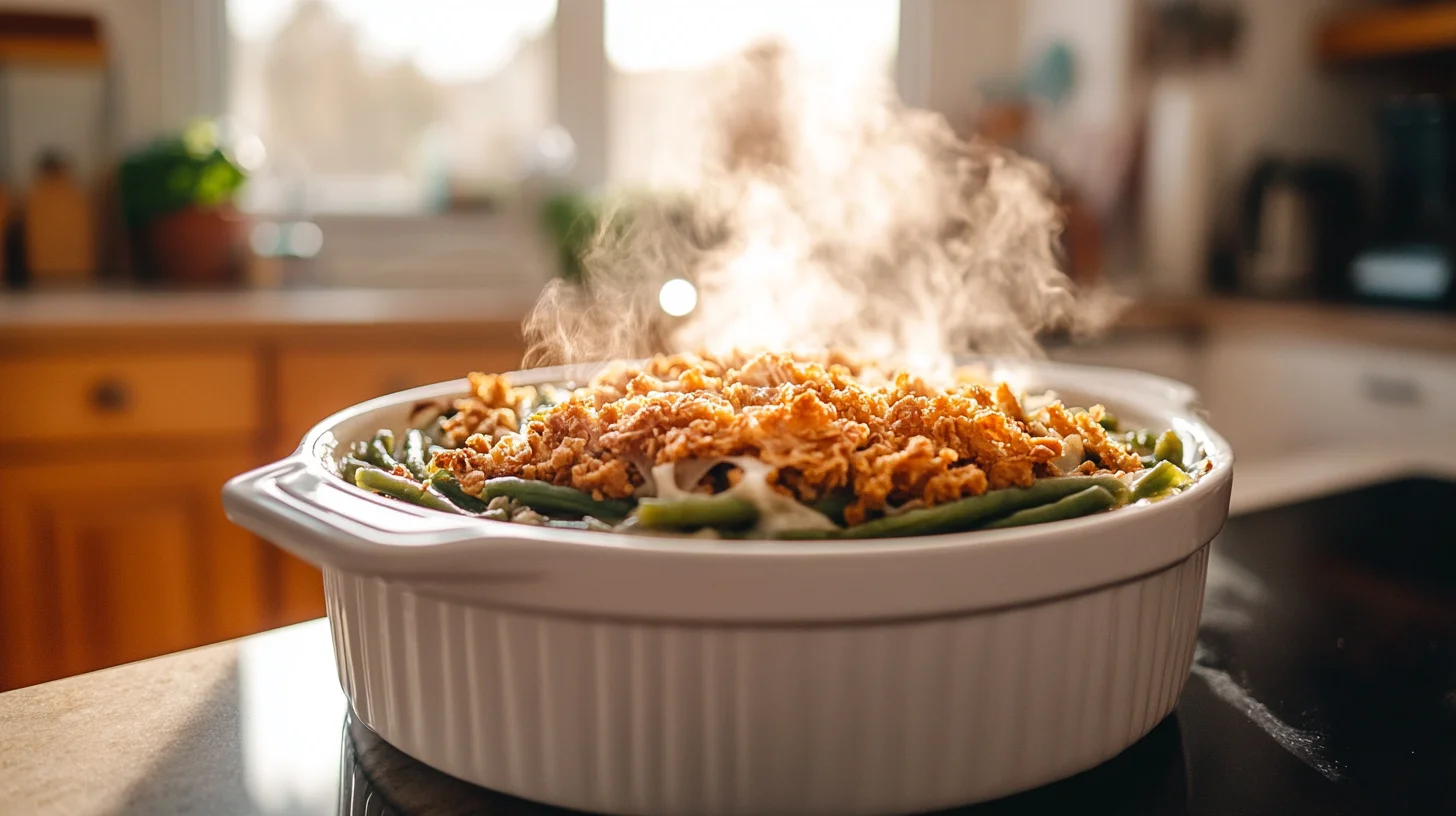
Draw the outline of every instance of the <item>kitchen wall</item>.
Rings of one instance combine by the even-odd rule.
[[[1371,183],[1378,169],[1373,104],[1392,85],[1378,78],[1328,69],[1317,62],[1313,42],[1320,23],[1332,15],[1371,4],[1370,0],[1233,0],[1244,16],[1244,33],[1237,56],[1230,64],[1202,69],[1190,75],[1215,99],[1217,132],[1212,135],[1215,209],[1226,218],[1246,173],[1261,154],[1269,150],[1290,157],[1321,157],[1347,161]],[[1067,42],[1075,50],[1077,85],[1065,108],[1044,122],[1040,142],[1053,156],[1063,145],[1098,140],[1142,113],[1151,78],[1135,61],[1136,35],[1150,0],[1024,0],[1019,22],[1019,64],[1028,65],[1053,41]],[[1076,156],[1067,156],[1067,164],[1087,163]]]
[[[1152,0],[903,0],[897,77],[907,102],[941,111],[955,124],[965,127],[979,106],[982,87],[1020,74],[1055,41],[1070,44],[1076,57],[1076,86],[1061,108],[1045,111],[1033,130],[1032,146],[1076,181],[1082,195],[1097,204],[1115,199],[1134,153],[1151,78],[1141,71],[1135,58],[1138,29]],[[1218,132],[1210,134],[1212,175],[1207,192],[1214,221],[1226,227],[1232,220],[1237,193],[1253,161],[1266,149],[1292,156],[1325,156],[1351,161],[1373,190],[1376,155],[1371,109],[1383,88],[1379,79],[1327,70],[1316,63],[1312,44],[1319,20],[1369,0],[1234,0],[1245,12],[1245,34],[1238,57],[1231,65],[1200,71],[1197,77],[1216,101]],[[135,145],[196,115],[218,114],[227,87],[226,66],[210,57],[224,49],[225,0],[0,0],[0,4],[19,9],[89,11],[101,16],[116,58],[108,132],[113,150]],[[585,182],[600,175],[604,156],[582,156],[576,165]],[[1110,269],[1137,269],[1137,246],[1127,256],[1119,242]],[[601,43],[600,32],[586,31],[577,40]]]
[[[109,128],[116,145],[123,147],[141,143],[196,116],[222,114],[218,106],[225,97],[224,67],[204,56],[221,50],[226,32],[224,0],[4,0],[5,8],[21,11],[92,13],[101,19],[114,62],[113,92],[115,96]]]
[[[1321,157],[1350,162],[1370,184],[1378,171],[1376,134],[1373,118],[1375,101],[1393,86],[1377,78],[1325,68],[1317,63],[1313,42],[1319,23],[1333,14],[1371,4],[1362,0],[1241,0],[1246,19],[1245,35],[1239,59],[1225,70],[1211,72],[1210,79],[1220,86],[1222,107],[1221,132],[1223,147],[1216,163],[1221,199],[1227,206],[1231,185],[1237,184],[1262,151],[1272,151],[1291,157]]]
[[[1021,66],[1032,66],[1055,44],[1067,45],[1074,53],[1074,83],[1071,95],[1058,106],[1042,105],[1029,135],[1028,148],[1074,182],[1080,194],[1101,210],[1112,206],[1127,176],[1139,127],[1138,117],[1142,103],[1133,58],[1137,0],[1024,0],[1023,22],[1019,37]]]
[[[1126,118],[1133,100],[1134,80],[1132,63],[1136,0],[1023,0],[1022,27],[1019,40],[1022,65],[1030,64],[1056,41],[1071,45],[1076,55],[1075,92],[1059,112],[1065,120],[1087,128],[1109,127]]]
[[[0,179],[16,190],[29,189],[36,173],[38,157],[48,151],[59,151],[67,160],[73,173],[80,179],[95,179],[108,142],[104,134],[106,114],[106,79],[103,73],[87,65],[7,65],[0,72],[0,99],[4,99],[4,109],[0,111]]]
[[[1064,121],[1088,128],[1109,127],[1138,109],[1146,80],[1134,69],[1132,48],[1141,0],[903,0],[901,49],[920,52],[903,56],[899,71],[908,101],[944,112],[955,122],[974,112],[978,89],[986,82],[1007,77],[1027,65],[1054,40],[1068,41],[1077,52],[1077,89],[1063,112]],[[1230,115],[1225,123],[1221,175],[1237,175],[1263,147],[1346,158],[1373,172],[1374,133],[1363,100],[1379,93],[1377,81],[1327,72],[1315,63],[1311,43],[1317,22],[1335,11],[1370,4],[1370,0],[1234,0],[1246,14],[1246,33],[1240,58],[1228,68],[1210,72],[1208,79],[1221,87]],[[7,8],[91,12],[102,16],[116,53],[118,101],[116,131],[125,144],[144,139],[190,116],[213,113],[226,82],[222,67],[197,56],[217,50],[225,33],[223,0],[6,0]]]
[[[897,81],[902,96],[908,104],[941,112],[953,123],[962,123],[974,113],[979,103],[978,91],[988,81],[1011,76],[1020,68],[1022,57],[1020,42],[1025,0],[902,0]]]

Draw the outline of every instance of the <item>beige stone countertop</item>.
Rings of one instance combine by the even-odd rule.
[[[305,814],[397,814],[540,816],[564,813],[470,785],[423,765],[388,745],[353,718],[338,683],[327,620],[317,620],[254,636],[0,694],[0,814],[32,816],[98,816],[114,814],[228,816],[301,816]]]
[[[344,337],[357,332],[391,331],[404,338],[414,331],[468,331],[483,328],[496,332],[515,332],[535,301],[540,282],[522,280],[519,284],[473,289],[298,289],[185,292],[114,290],[0,292],[0,350],[23,348],[40,341],[93,341],[120,336],[165,333],[174,340],[190,336],[211,339],[310,336]],[[1441,353],[1456,352],[1456,314],[1341,304],[1225,298],[1170,299],[1154,297],[1133,302],[1117,325],[1117,333],[1156,331],[1268,331]]]
[[[196,813],[201,814],[329,812],[336,798],[339,740],[347,706],[334,675],[327,622],[318,620],[240,641],[219,644],[0,694],[0,814]]]
[[[174,340],[190,337],[214,339],[284,338],[312,335],[340,336],[360,332],[390,331],[401,337],[415,331],[459,331],[479,328],[515,332],[535,301],[537,290],[523,283],[522,287],[460,290],[376,289],[250,290],[200,292],[103,290],[0,293],[0,349],[42,342],[91,341],[133,336],[164,335]]]
[[[1345,342],[1441,353],[1456,353],[1456,313],[1349,304],[1303,301],[1260,300],[1244,298],[1170,299],[1156,297],[1136,302],[1124,313],[1119,324],[1120,330],[1186,330],[1279,333],[1321,338]]]

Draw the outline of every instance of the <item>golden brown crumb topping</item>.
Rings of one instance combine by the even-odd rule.
[[[692,355],[659,356],[637,365],[615,364],[558,404],[538,410],[521,426],[517,410],[533,401],[534,390],[512,388],[502,377],[471,374],[472,396],[457,402],[458,415],[446,424],[447,435],[462,448],[438,454],[434,463],[453,472],[467,491],[478,493],[486,479],[507,475],[573,486],[601,498],[631,496],[654,464],[750,455],[773,467],[770,479],[776,489],[810,503],[838,490],[854,496],[844,515],[848,523],[858,523],[870,513],[913,500],[932,505],[1057,474],[1050,462],[1063,454],[1062,437],[1077,433],[1107,469],[1126,471],[1141,468],[1140,459],[1107,435],[1097,421],[1100,411],[1072,414],[1058,403],[1048,409],[1048,425],[1056,434],[1037,435],[1014,394],[1004,383],[992,390],[972,381],[942,389],[904,372],[886,378],[846,360],[769,353],[723,357]]]
[[[459,447],[473,434],[495,435],[517,429],[519,420],[517,411],[528,398],[530,389],[512,388],[506,377],[492,374],[470,373],[469,378],[471,389],[470,397],[455,401],[456,414],[443,423],[446,439],[451,446]]]

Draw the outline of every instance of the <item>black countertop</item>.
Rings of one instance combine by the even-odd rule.
[[[997,815],[1072,811],[1117,814],[1456,814],[1456,512],[1456,484],[1409,479],[1233,519],[1215,545],[1195,669],[1174,713],[1131,749],[1096,769],[1060,783],[956,813]],[[0,695],[0,813],[525,814],[561,812],[486,791],[440,774],[406,757],[350,719],[334,673],[327,624],[319,621],[255,637]]]

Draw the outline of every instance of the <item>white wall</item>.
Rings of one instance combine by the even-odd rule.
[[[979,92],[986,82],[1012,77],[1020,70],[1022,58],[1020,46],[1024,0],[902,0],[897,80],[903,99],[911,105],[941,112],[954,124],[961,125],[976,110],[980,100]]]
[[[1072,45],[1076,53],[1077,89],[1064,110],[1047,120],[1038,143],[1051,154],[1066,153],[1065,164],[1095,168],[1108,163],[1098,141],[1117,138],[1112,131],[1134,120],[1143,103],[1143,79],[1137,75],[1132,56],[1135,16],[1141,0],[903,0],[899,78],[907,102],[943,112],[958,125],[977,108],[979,90],[986,81],[1015,75],[1059,38]],[[1373,180],[1376,157],[1372,105],[1382,85],[1355,72],[1330,73],[1315,63],[1312,41],[1319,19],[1365,0],[1238,0],[1246,13],[1246,32],[1239,61],[1206,77],[1219,88],[1223,111],[1216,163],[1219,208],[1226,213],[1245,174],[1260,152],[1269,148],[1292,156],[1329,156],[1349,160]],[[102,17],[116,60],[114,139],[120,147],[135,144],[181,124],[192,116],[222,113],[214,108],[225,96],[225,69],[207,57],[224,47],[224,0],[0,0],[7,8],[91,11]]]
[[[1214,163],[1219,210],[1226,215],[1247,172],[1264,150],[1296,158],[1325,157],[1349,161],[1370,180],[1378,169],[1372,106],[1387,83],[1353,71],[1329,71],[1317,62],[1314,45],[1319,23],[1342,10],[1369,4],[1371,0],[1234,0],[1244,13],[1244,34],[1237,60],[1229,66],[1203,71],[1200,78],[1213,88],[1220,110]],[[1072,45],[1076,55],[1076,90],[1066,109],[1048,122],[1043,140],[1071,142],[1141,114],[1147,81],[1134,62],[1134,37],[1142,0],[1024,0],[1020,59],[1027,64],[1058,38]]]
[[[1102,129],[1123,121],[1129,112],[1134,82],[1132,58],[1135,0],[1023,0],[1024,4],[1020,57],[1023,64],[1029,65],[1054,43],[1060,41],[1069,45],[1075,53],[1075,89],[1059,118],[1087,129]]]
[[[5,109],[0,117],[4,124],[4,154],[0,158],[0,178],[14,190],[26,190],[33,180],[39,157],[46,151],[57,150],[67,161],[76,178],[89,183],[101,169],[107,147],[104,131],[104,80],[98,72],[86,67],[58,66],[7,66],[0,74],[0,98],[4,99]]]
[[[224,49],[225,23],[225,0],[3,0],[0,5],[18,11],[94,13],[101,21],[113,62],[115,104],[111,137],[120,148],[134,145],[173,129],[196,116],[223,113],[216,107],[225,97],[225,68],[208,56]]]
[[[1379,169],[1374,119],[1376,102],[1389,83],[1354,70],[1332,71],[1317,63],[1314,45],[1318,24],[1336,12],[1363,4],[1361,0],[1239,0],[1246,16],[1245,34],[1238,62],[1208,77],[1221,86],[1222,129],[1219,135],[1222,147],[1216,163],[1220,201],[1226,211],[1250,167],[1265,150],[1292,158],[1331,158],[1350,162],[1371,183]]]
[[[1368,0],[1233,0],[1243,12],[1244,35],[1232,64],[1202,69],[1190,76],[1209,98],[1211,125],[1202,131],[1208,149],[1207,180],[1185,200],[1204,202],[1186,216],[1226,234],[1236,222],[1239,194],[1254,163],[1265,153],[1291,159],[1325,158],[1347,162],[1361,176],[1368,196],[1373,195],[1380,167],[1374,109],[1382,93],[1395,89],[1391,81],[1360,70],[1331,70],[1318,63],[1314,44],[1320,24],[1334,14],[1372,2]],[[1037,119],[1031,146],[1069,176],[1094,203],[1112,202],[1142,131],[1151,80],[1136,61],[1137,33],[1152,0],[1023,0],[1019,60],[1030,65],[1053,41],[1070,44],[1075,54],[1075,88],[1064,108]],[[1147,267],[1149,247],[1114,237],[1117,269],[1133,270]],[[1183,254],[1205,258],[1206,246],[1200,243]],[[1187,228],[1175,231],[1193,241]]]
[[[1117,195],[1132,158],[1140,105],[1133,56],[1135,21],[1138,0],[1024,0],[1023,24],[1019,46],[1021,65],[1034,66],[1052,44],[1063,43],[1073,51],[1073,86],[1070,96],[1055,108],[1043,105],[1030,133],[1029,145],[1035,154],[1072,180],[1083,197],[1099,208],[1108,208]]]

